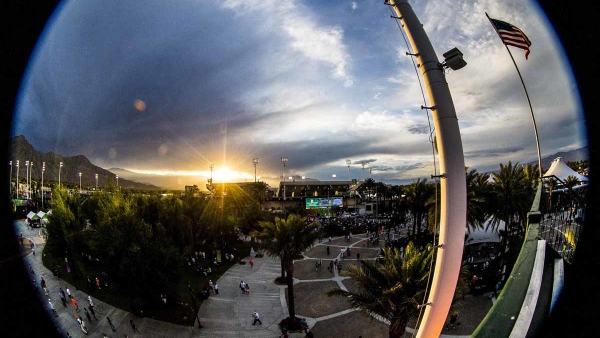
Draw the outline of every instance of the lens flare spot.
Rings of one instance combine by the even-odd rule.
[[[158,153],[162,156],[164,156],[168,151],[168,146],[166,144],[162,144],[158,149]]]
[[[136,99],[134,102],[134,108],[138,111],[142,112],[146,110],[146,105],[144,101],[139,99]]]

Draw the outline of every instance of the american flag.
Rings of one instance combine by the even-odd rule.
[[[488,16],[489,20],[495,28],[501,39],[505,45],[509,45],[526,50],[525,54],[526,60],[530,52],[529,48],[531,45],[531,41],[527,37],[520,29],[515,26],[503,21],[491,18]]]

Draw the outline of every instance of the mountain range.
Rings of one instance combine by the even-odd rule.
[[[9,160],[12,161],[12,174],[13,179],[17,177],[25,178],[29,169],[33,169],[30,176],[33,181],[39,181],[42,177],[42,166],[45,161],[44,182],[58,182],[60,173],[60,179],[61,183],[78,185],[80,182],[79,173],[81,173],[81,184],[84,186],[90,186],[94,187],[96,183],[95,175],[98,174],[98,186],[100,187],[117,184],[116,174],[94,165],[83,155],[79,155],[68,157],[52,152],[44,153],[38,152],[27,140],[23,135],[19,135],[12,138],[10,142],[10,155]],[[157,190],[162,189],[157,186],[151,184],[139,183],[124,177],[119,176],[118,183],[120,187],[127,188],[149,190]],[[26,166],[26,161],[33,162],[33,167]],[[59,170],[61,161],[64,166]],[[17,159],[20,163],[17,169]]]

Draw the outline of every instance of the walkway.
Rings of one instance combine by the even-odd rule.
[[[15,221],[15,232],[33,240],[36,246],[36,256],[30,254],[24,259],[35,270],[35,279],[39,286],[40,276],[45,279],[51,300],[59,315],[56,319],[60,327],[74,337],[101,337],[104,332],[109,337],[122,337],[126,334],[130,337],[166,338],[177,337],[247,337],[274,338],[282,335],[277,324],[288,316],[285,286],[276,285],[273,281],[281,272],[280,262],[269,257],[257,258],[253,267],[246,265],[234,265],[215,282],[219,285],[219,295],[211,293],[209,298],[202,303],[198,315],[204,328],[199,329],[196,322],[194,327],[182,326],[146,318],[141,318],[98,300],[94,299],[97,320],[88,321],[83,314],[83,308],[88,306],[87,295],[64,281],[57,278],[42,265],[41,256],[45,242],[38,234],[38,229],[30,229],[24,221]],[[339,259],[345,271],[349,264],[356,264],[356,253],[360,252],[361,259],[375,259],[379,252],[379,246],[362,246],[363,235],[355,235],[349,244],[343,237],[332,238],[331,244],[325,239],[306,252],[303,260],[295,261],[295,276],[296,312],[299,317],[305,317],[316,337],[342,336],[387,337],[387,324],[377,320],[371,320],[350,307],[347,301],[336,297],[329,298],[324,294],[331,288],[351,289],[353,284],[349,278],[340,276],[335,269],[333,274],[326,269],[330,260]],[[83,334],[75,319],[77,314],[71,304],[64,308],[57,293],[60,287],[69,288],[79,305],[81,315],[89,331],[88,335]],[[241,279],[250,286],[250,295],[243,294],[239,288]],[[354,258],[341,258],[341,250],[350,247]],[[252,311],[259,312],[262,325],[253,325]],[[492,306],[486,296],[481,296],[478,303],[485,303],[484,309]],[[314,262],[318,259],[324,260],[322,270],[315,269]],[[141,334],[134,334],[129,321],[134,321]],[[110,317],[117,331],[112,332],[106,317]],[[476,315],[474,326],[478,323],[486,313]],[[304,333],[292,333],[289,337],[304,337]],[[332,256],[327,256],[325,248],[329,244]],[[459,321],[468,319],[461,310]],[[409,328],[406,337],[411,337]]]

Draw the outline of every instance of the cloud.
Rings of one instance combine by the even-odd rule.
[[[358,8],[358,4],[356,2],[352,2],[351,5],[352,10],[354,11]]]

